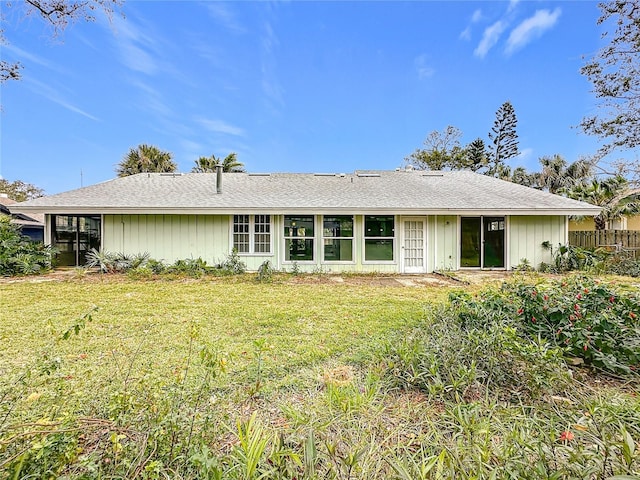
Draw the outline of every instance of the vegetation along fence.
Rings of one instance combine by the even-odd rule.
[[[575,246],[586,248],[590,248],[605,247],[615,251],[630,251],[637,253],[640,248],[640,231],[636,230],[604,230],[600,231],[575,231],[569,232],[569,244]]]

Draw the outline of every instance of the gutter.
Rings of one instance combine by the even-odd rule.
[[[221,208],[203,207],[99,207],[60,206],[50,207],[23,206],[23,207],[12,206],[11,211],[18,213],[72,214],[164,214],[205,215],[259,214],[333,214],[340,213],[360,215],[371,214],[418,215],[418,216],[435,215],[488,216],[492,215],[501,216],[505,215],[540,216],[548,215],[555,216],[575,215],[580,216],[594,216],[599,214],[601,210],[598,206],[578,209],[567,208],[553,209],[512,208],[470,209],[442,208],[437,209],[372,207],[367,208],[357,207],[292,207],[288,206],[265,208],[259,206],[243,207],[225,207]]]

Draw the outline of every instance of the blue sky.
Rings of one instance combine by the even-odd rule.
[[[486,140],[500,105],[509,99],[516,110],[521,155],[511,166],[536,167],[539,156],[560,154],[570,161],[595,152],[600,143],[576,129],[582,117],[597,110],[589,82],[578,72],[585,59],[602,45],[597,2],[521,1],[391,2],[293,1],[289,2],[127,1],[122,8],[125,17],[99,18],[94,24],[75,23],[57,39],[39,18],[22,18],[20,4],[4,8],[6,45],[2,46],[2,58],[23,62],[23,80],[2,85],[0,173],[5,179],[32,182],[51,194],[114,178],[114,167],[131,148],[145,142],[172,152],[181,172],[190,170],[198,156],[224,156],[234,151],[250,172],[350,172],[357,169],[392,169],[404,165],[404,158],[421,145],[429,132],[453,125],[462,130],[465,144],[479,137]]]

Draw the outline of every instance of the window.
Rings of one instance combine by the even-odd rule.
[[[394,228],[394,216],[365,216],[365,231],[364,235],[365,245],[365,261],[394,261],[394,256],[393,248],[395,231]]]
[[[101,216],[85,216],[53,215],[51,220],[52,236],[52,244],[59,253],[56,258],[58,265],[71,266],[77,266],[86,264],[86,255],[92,248],[98,250],[101,248]]]
[[[297,216],[285,215],[284,220],[285,256],[285,261],[314,261],[314,216]]]
[[[233,220],[233,246],[239,254],[271,253],[270,215],[234,215]]]
[[[324,261],[331,262],[349,262],[353,261],[353,216],[325,216],[323,220],[323,255]]]
[[[254,245],[254,249],[255,253],[270,253],[271,249],[270,220],[270,215],[256,215],[254,223],[254,232],[255,236]]]

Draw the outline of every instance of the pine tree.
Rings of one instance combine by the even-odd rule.
[[[519,154],[518,145],[518,137],[516,131],[517,120],[514,109],[511,103],[507,101],[497,110],[495,123],[489,135],[490,142],[489,149],[489,166],[488,175],[497,176],[500,172],[504,172],[506,166],[505,161],[517,156]]]
[[[477,138],[466,147],[465,166],[472,171],[477,172],[481,169],[486,167],[488,162],[486,149],[484,141],[480,138]]]

